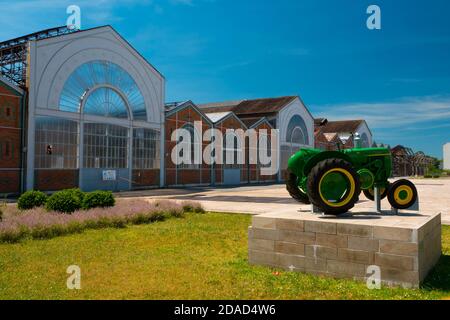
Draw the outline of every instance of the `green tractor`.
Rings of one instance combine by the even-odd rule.
[[[398,209],[408,209],[417,201],[417,191],[413,183],[408,180],[399,180],[391,184],[387,179],[391,176],[392,164],[391,154],[388,148],[356,148],[338,151],[324,151],[316,149],[301,149],[289,159],[288,165],[287,190],[292,197],[298,201],[307,204],[313,204],[326,214],[339,215],[350,210],[359,199],[361,189],[369,200],[375,201],[374,191],[377,186],[380,193],[380,199],[387,197],[392,207]]]

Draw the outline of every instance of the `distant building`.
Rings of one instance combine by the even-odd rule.
[[[228,112],[232,112],[249,128],[253,128],[258,127],[265,122],[273,128],[279,130],[279,138],[280,142],[279,151],[280,171],[276,180],[283,180],[286,174],[288,159],[295,153],[302,148],[312,148],[314,145],[314,118],[299,96],[287,96],[283,97],[225,102],[203,104],[198,107],[210,117],[214,117],[214,114]]]
[[[446,143],[443,148],[443,169],[448,170],[450,170],[450,142],[448,143]]]
[[[318,118],[314,120],[315,127],[314,131],[315,135],[315,148],[325,150],[333,150],[353,148],[354,147],[353,140],[354,135],[358,133],[361,139],[362,147],[368,148],[372,146],[373,142],[372,132],[370,130],[365,120],[353,120],[329,121],[324,118]]]
[[[391,149],[392,159],[392,175],[397,177],[404,176],[414,176],[423,175],[427,174],[429,167],[433,165],[434,159],[426,155],[421,151],[415,152],[410,148],[400,145],[398,145]]]

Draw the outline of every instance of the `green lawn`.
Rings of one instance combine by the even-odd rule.
[[[250,216],[209,213],[205,215],[190,214],[184,219],[173,219],[155,224],[116,229],[92,230],[79,234],[46,240],[31,240],[16,244],[0,244],[0,299],[438,299],[450,296],[450,227],[443,227],[444,254],[439,265],[420,290],[392,289],[368,290],[363,283],[347,280],[338,280],[282,271],[278,274],[269,268],[249,266],[247,262],[247,229],[250,223]],[[79,265],[82,273],[81,290],[67,290],[66,285],[66,268],[70,265]]]

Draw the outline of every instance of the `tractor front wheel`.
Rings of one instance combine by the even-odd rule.
[[[374,201],[375,199],[374,189],[373,188],[369,188],[371,189],[363,190],[363,192],[367,199]],[[381,187],[380,190],[380,199],[382,200],[386,197],[388,193],[389,187]]]
[[[400,209],[407,209],[411,207],[416,201],[418,197],[417,189],[414,184],[410,181],[405,179],[401,179],[391,184],[388,193],[387,197],[389,202],[393,208]]]
[[[308,204],[310,204],[310,201],[306,193],[302,190],[301,189],[298,184],[298,178],[294,173],[290,172],[286,183],[286,188],[291,197],[301,203]]]
[[[338,215],[348,212],[355,204],[358,200],[361,191],[359,178],[357,173],[349,162],[338,158],[331,158],[320,162],[312,169],[308,177],[308,181],[307,188],[309,197],[312,203],[323,211],[325,214]]]

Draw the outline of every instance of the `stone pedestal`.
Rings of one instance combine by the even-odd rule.
[[[288,212],[284,213],[258,215],[253,217],[252,225],[249,229],[249,260],[251,264],[275,267],[298,272],[303,272],[340,278],[351,278],[364,281],[373,274],[373,265],[381,271],[381,283],[389,285],[400,285],[404,287],[418,287],[441,256],[441,214],[423,215],[419,213],[399,215],[381,215],[362,212],[354,212],[350,215],[343,217],[322,216],[303,212]]]

